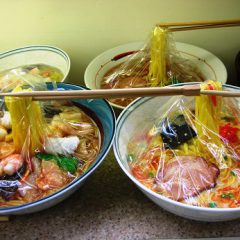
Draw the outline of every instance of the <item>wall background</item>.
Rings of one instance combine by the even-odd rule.
[[[0,22],[1,26],[0,41],[0,52],[14,48],[34,44],[47,44],[56,46],[61,48],[69,54],[72,61],[71,75],[71,81],[75,83],[82,83],[84,71],[87,65],[95,56],[108,49],[128,42],[145,40],[155,23],[161,22],[211,20],[240,18],[240,0],[7,0],[9,1],[0,0]],[[224,63],[227,67],[229,75],[230,82],[233,82],[235,78],[234,60],[237,53],[240,49],[240,27],[235,28],[231,28],[183,32],[175,33],[175,40],[193,44],[206,49],[218,56]]]

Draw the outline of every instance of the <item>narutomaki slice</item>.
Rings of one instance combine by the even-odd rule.
[[[172,199],[179,201],[192,197],[197,195],[203,191],[214,187],[216,183],[216,180],[219,174],[219,169],[215,164],[209,163],[203,158],[199,157],[191,156],[179,156],[175,157],[163,166],[158,172],[156,181],[161,189],[167,192]]]

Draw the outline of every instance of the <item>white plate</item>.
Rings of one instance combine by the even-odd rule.
[[[122,45],[108,50],[99,55],[90,62],[86,69],[84,76],[85,85],[89,88],[92,89],[100,88],[100,84],[105,73],[110,69],[120,63],[126,61],[127,57],[122,58],[116,62],[111,60],[117,55],[125,52],[138,50],[142,48],[143,44],[142,42],[135,42]],[[208,51],[199,47],[189,44],[178,42],[176,42],[176,48],[181,52],[182,56],[188,59],[193,59],[197,62],[198,66],[206,78],[206,79],[210,79],[220,81],[225,84],[227,80],[227,73],[226,68],[220,59]],[[109,103],[113,106],[119,109],[124,109],[124,107],[111,103]]]

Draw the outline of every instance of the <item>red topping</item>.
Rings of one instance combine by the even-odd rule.
[[[217,100],[216,96],[211,96],[211,98],[212,102],[215,107],[217,106]],[[214,90],[214,87],[210,84],[208,84],[210,90]]]
[[[139,180],[145,180],[149,177],[148,176],[139,166],[136,166],[132,168],[132,172],[133,176]]]
[[[231,143],[235,143],[238,142],[238,138],[237,133],[239,129],[231,126],[230,123],[228,123],[222,126],[220,126],[220,135],[229,142]]]

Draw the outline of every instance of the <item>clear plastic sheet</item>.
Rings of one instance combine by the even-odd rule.
[[[156,114],[161,112],[161,115],[153,116],[144,125],[149,127],[139,126],[131,138],[128,144],[128,163],[133,176],[150,189],[173,200],[196,206],[209,207],[215,208],[230,207],[240,207],[240,117],[239,102],[233,98],[224,98],[213,96],[202,95],[199,97],[172,97],[160,109],[156,109]],[[221,86],[218,82],[211,81],[202,84],[202,89],[215,90],[220,90]]]
[[[184,58],[176,48],[172,33],[168,32],[168,28],[155,27],[152,32],[151,37],[147,39],[147,40],[143,46],[139,51],[123,53],[115,57],[115,61],[129,54],[127,60],[108,71],[103,78],[101,85],[102,88],[124,88],[149,87],[164,86],[172,84],[188,82],[201,82],[205,80],[205,77],[198,67],[196,61]],[[134,98],[121,98],[117,99],[111,99],[111,102],[123,106],[127,106]]]
[[[67,101],[46,101],[40,102],[34,101],[29,97],[6,97],[1,100],[0,133],[0,207],[6,207],[19,205],[38,200],[63,188],[76,178],[84,173],[94,161],[99,153],[101,142],[100,131],[95,121],[83,107],[79,104]],[[5,86],[4,91],[11,91],[15,92],[22,91],[47,90],[47,86],[44,80],[39,76],[32,74],[22,74],[17,71],[11,73],[13,78],[17,80],[12,82],[10,86]]]
[[[60,70],[60,69],[47,65],[43,64],[30,64],[32,65],[20,66],[12,69],[8,69],[1,72],[0,73],[0,87],[1,91],[8,91],[12,89],[16,86],[23,84],[28,84],[32,86],[35,86],[35,84],[41,85],[41,82],[60,82],[63,78],[63,74]]]

